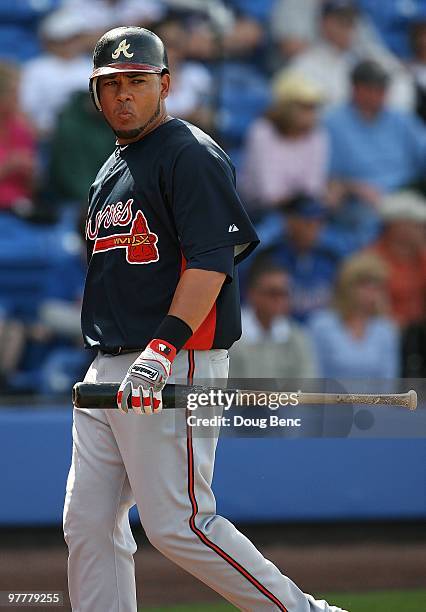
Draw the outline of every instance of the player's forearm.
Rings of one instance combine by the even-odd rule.
[[[224,273],[198,269],[187,269],[184,272],[177,286],[172,303],[170,307],[169,314],[182,319],[195,332],[204,320],[212,308],[224,282],[226,277]]]

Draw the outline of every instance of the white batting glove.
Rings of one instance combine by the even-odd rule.
[[[120,411],[124,414],[128,414],[128,398],[131,397],[131,406],[136,414],[150,414],[160,412],[162,408],[162,396],[161,392],[170,376],[172,363],[176,355],[176,347],[165,341],[154,338],[130,367],[119,388],[117,395],[117,404]]]

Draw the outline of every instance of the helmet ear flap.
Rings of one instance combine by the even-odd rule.
[[[102,110],[98,94],[97,86],[98,82],[98,77],[94,77],[90,80],[89,87],[89,88],[92,100],[95,106],[98,111],[102,112]]]

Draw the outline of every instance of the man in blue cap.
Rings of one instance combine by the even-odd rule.
[[[329,301],[337,267],[339,262],[339,257],[332,251],[322,245],[320,239],[327,212],[325,206],[318,200],[304,194],[299,194],[284,204],[281,209],[283,216],[283,232],[264,252],[278,265],[282,266],[290,273],[293,305],[292,315],[302,323],[306,322],[312,312],[327,305]]]

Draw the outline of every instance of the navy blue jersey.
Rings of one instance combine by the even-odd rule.
[[[209,315],[184,347],[195,349],[228,348],[241,334],[238,280],[234,266],[248,255],[259,240],[235,190],[235,171],[228,156],[208,135],[192,125],[177,119],[171,119],[140,140],[125,146],[118,146],[99,172],[90,190],[88,216],[86,228],[88,267],[82,310],[82,329],[86,346],[108,350],[115,347],[142,348],[151,340],[156,329],[168,312],[178,281],[186,267],[226,272],[227,279]]]

